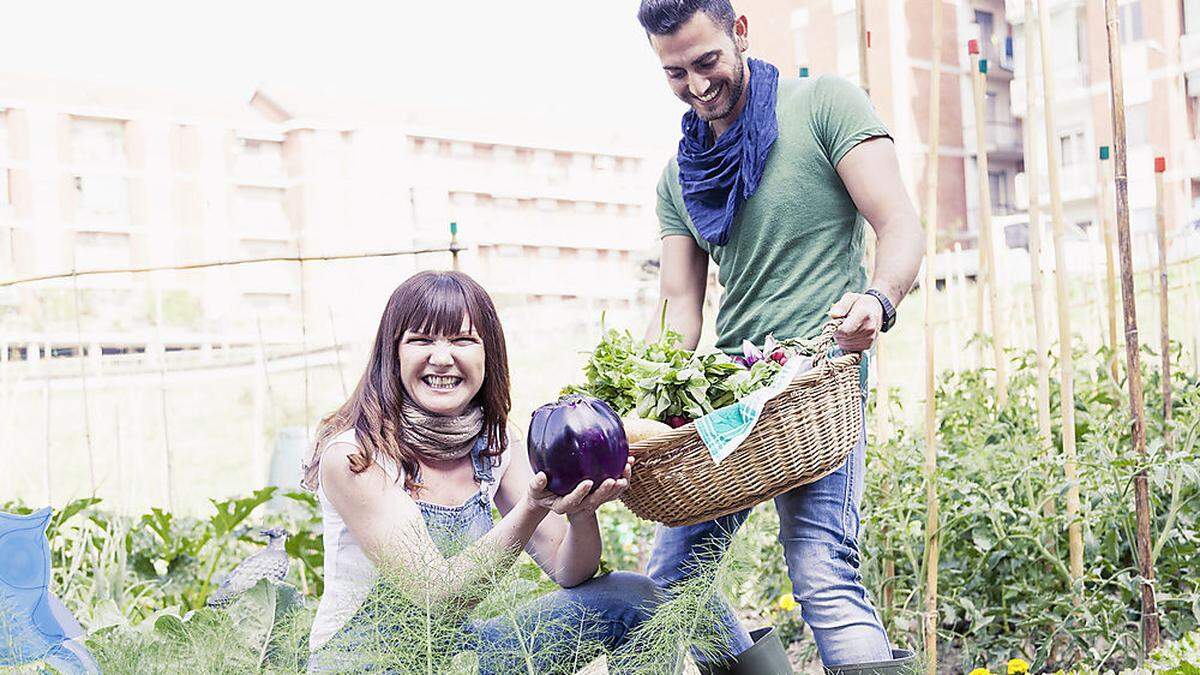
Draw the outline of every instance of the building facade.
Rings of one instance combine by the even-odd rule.
[[[497,120],[445,113],[429,113],[259,90],[238,101],[223,101],[89,83],[3,76],[0,87],[0,279],[26,278],[82,270],[117,270],[243,259],[330,256],[449,247],[451,222],[457,222],[461,268],[483,282],[502,307],[536,304],[584,315],[641,310],[640,303],[653,302],[650,276],[641,270],[656,248],[652,187],[660,166],[648,151],[603,141],[577,141],[582,134],[547,127],[540,119]],[[84,350],[103,353],[295,341],[304,316],[312,342],[327,340],[335,316],[374,321],[389,291],[415,269],[451,267],[448,252],[308,263],[272,262],[195,271],[106,274],[0,288],[0,353],[14,361],[77,353],[81,333],[87,336]]]
[[[977,38],[988,63],[985,120],[992,210],[1009,246],[1021,247],[1027,240],[1024,215],[1028,207],[1023,139],[1026,116],[1025,0],[943,0],[939,215],[939,242],[974,248],[978,230],[977,146],[967,41]],[[1131,223],[1134,233],[1149,233],[1154,227],[1153,157],[1166,156],[1167,215],[1175,227],[1194,221],[1193,208],[1200,198],[1200,152],[1197,145],[1200,110],[1200,0],[1127,0],[1119,3],[1125,84]],[[1099,146],[1113,144],[1104,3],[1079,0],[1049,0],[1053,41],[1050,48],[1056,87],[1056,130],[1065,218],[1072,238],[1086,239],[1093,224],[1099,221]],[[870,39],[868,53],[870,97],[895,136],[907,183],[917,204],[924,210],[932,38],[932,3],[891,0],[862,0]],[[741,0],[735,4],[751,20],[752,50],[794,76],[804,66],[811,77],[830,72],[859,82],[857,0]],[[1049,207],[1044,138],[1038,141],[1043,206]],[[791,39],[784,40],[772,26],[789,26]],[[1035,133],[1044,137],[1038,117]],[[1033,76],[1041,81],[1040,61]]]
[[[915,203],[922,207],[926,199],[926,168],[929,144],[929,96],[932,72],[932,3],[865,0],[866,27],[870,34],[870,46],[867,51],[869,88],[873,103],[894,136],[904,178]],[[863,83],[859,65],[859,35],[855,0],[739,0],[734,6],[748,17],[751,35],[751,53],[777,64],[784,76],[796,77],[803,69],[810,78],[830,73]],[[973,218],[967,197],[975,192],[968,179],[968,161],[973,153],[973,134],[965,133],[974,127],[969,99],[970,89],[964,35],[973,16],[957,2],[945,2],[943,16],[942,70],[939,145],[939,217],[942,242],[975,239],[968,220]],[[998,105],[997,124],[1005,123]]]
[[[1127,132],[1130,215],[1131,230],[1142,237],[1153,231],[1155,196],[1153,169],[1156,155],[1167,158],[1167,171],[1164,177],[1168,220],[1175,227],[1190,222],[1193,205],[1200,194],[1200,156],[1197,152],[1197,130],[1200,89],[1200,4],[1192,0],[1131,0],[1118,5],[1122,50]],[[1062,175],[1062,194],[1067,222],[1085,230],[1097,221],[1099,146],[1113,145],[1110,79],[1106,25],[1103,3],[1057,0],[1050,3],[1053,68],[1056,90],[1056,135],[1050,140],[1058,145]],[[1030,24],[1022,0],[1008,0],[1006,15],[1019,46],[1016,52],[1020,64],[1012,88],[1013,112],[1020,117],[1026,116],[1024,51],[1023,42]],[[1022,201],[1027,203],[1026,191],[1021,185]]]

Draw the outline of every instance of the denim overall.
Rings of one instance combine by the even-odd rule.
[[[572,647],[580,641],[600,643],[611,652],[622,645],[632,629],[646,619],[660,595],[656,585],[645,575],[616,571],[568,589],[556,590],[527,603],[512,614],[485,620],[467,620],[457,632],[462,635],[458,651],[475,650],[481,674],[527,673],[526,655],[530,656],[536,672],[556,672],[565,656],[573,656]],[[475,479],[481,489],[459,506],[451,507],[416,500],[430,535],[443,556],[451,557],[493,529],[492,510],[489,487],[493,480],[493,458],[483,454],[487,438],[481,438],[471,451]],[[385,643],[385,647],[376,651],[387,652],[388,626],[381,626],[368,603],[363,606],[329,642],[309,658],[308,672],[403,672],[371,665],[369,656],[363,656],[363,645]]]

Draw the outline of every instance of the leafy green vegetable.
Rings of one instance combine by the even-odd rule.
[[[564,393],[582,393],[602,399],[622,416],[632,413],[640,417],[667,422],[671,418],[695,419],[734,402],[767,385],[781,368],[780,360],[762,359],[747,368],[725,353],[717,351],[693,352],[680,347],[681,335],[666,329],[659,340],[648,344],[634,338],[630,332],[612,329],[605,332],[584,368],[585,384],[565,387]],[[800,342],[779,342],[779,348],[792,354],[805,352]]]

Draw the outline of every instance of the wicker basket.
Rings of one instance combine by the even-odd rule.
[[[840,467],[860,440],[863,429],[862,393],[859,370],[863,355],[855,353],[829,358],[824,348],[817,352],[814,368],[798,376],[784,391],[768,402],[752,432],[734,452],[717,466],[692,423],[630,446],[630,451],[637,459],[629,487],[621,499],[639,517],[672,526],[690,525],[733,513],[822,478]],[[822,335],[832,344],[832,331],[828,326]]]

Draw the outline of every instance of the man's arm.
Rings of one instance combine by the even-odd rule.
[[[662,303],[666,303],[666,326],[682,335],[682,348],[695,349],[699,341],[703,322],[703,306],[707,284],[708,256],[690,236],[668,235],[662,239],[662,252],[660,264],[660,299],[647,331],[646,341],[655,341],[661,336]]]
[[[903,184],[894,145],[891,139],[883,137],[864,141],[845,154],[836,168],[857,208],[872,226],[877,238],[874,269],[870,287],[881,291],[897,308],[911,287],[919,270],[924,250],[924,233],[918,216]],[[871,347],[882,324],[882,308],[876,299],[868,295],[847,293],[829,310],[833,318],[845,317],[837,336],[838,344],[847,351],[861,351]]]

